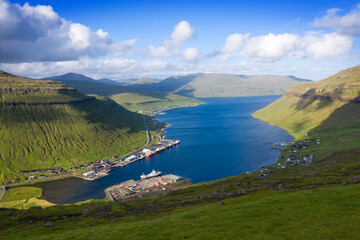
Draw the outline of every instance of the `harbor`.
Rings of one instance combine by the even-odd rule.
[[[123,167],[133,162],[141,160],[145,158],[149,158],[155,154],[159,153],[180,143],[180,140],[175,140],[163,139],[156,144],[147,148],[142,149],[142,151],[132,155],[126,158],[119,158],[114,155],[113,160],[104,160],[95,162],[90,162],[87,167],[87,171],[78,176],[86,180],[90,180],[91,181],[108,175],[108,171],[109,172],[119,167]]]
[[[137,181],[133,180],[129,180],[115,185],[105,189],[105,193],[110,200],[111,201],[116,201],[129,199],[138,198],[151,195],[160,194],[179,189],[184,188],[190,185],[190,182],[182,177],[172,174],[168,174],[160,177],[161,172],[153,170],[152,172],[146,175],[145,174],[141,175],[141,179]]]

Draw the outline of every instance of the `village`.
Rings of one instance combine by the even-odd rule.
[[[320,138],[310,138],[310,133],[305,131],[305,140],[298,142],[293,141],[293,142],[287,144],[283,143],[274,143],[273,148],[281,149],[282,153],[280,157],[280,161],[273,167],[270,166],[266,167],[261,167],[259,177],[264,177],[275,170],[275,169],[302,166],[308,166],[314,162],[315,158],[314,154],[301,154],[302,150],[307,150],[312,144],[317,145],[321,144]],[[247,172],[244,174],[252,174],[251,172]],[[276,145],[280,145],[280,147],[275,147]]]

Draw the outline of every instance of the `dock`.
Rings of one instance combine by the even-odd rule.
[[[147,179],[135,181],[136,180],[129,180],[115,185],[105,189],[105,193],[111,201],[116,201],[136,198],[140,198],[146,196],[164,193],[188,187],[191,183],[187,180],[182,177],[172,174],[167,174],[167,175],[155,177]]]
[[[108,172],[119,167],[123,167],[136,161],[151,157],[152,156],[176,145],[180,144],[180,140],[175,140],[163,139],[157,143],[157,144],[144,149],[140,152],[134,154],[126,158],[116,158],[112,160],[104,160],[96,162],[91,162],[87,167],[88,171],[77,177],[90,181],[103,177],[108,175]]]

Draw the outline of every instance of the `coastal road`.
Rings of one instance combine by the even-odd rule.
[[[1,190],[0,200],[3,198],[6,192],[5,186],[1,186],[1,188],[2,192]]]
[[[115,201],[111,194],[110,195],[109,189],[106,189],[105,192],[106,196],[109,197],[110,201],[114,202]]]

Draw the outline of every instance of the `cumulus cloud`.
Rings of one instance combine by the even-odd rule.
[[[196,32],[187,21],[181,21],[175,26],[173,31],[171,35],[171,39],[169,40],[165,40],[162,46],[155,47],[155,46],[150,45],[149,48],[149,52],[151,56],[161,58],[169,57],[173,57],[179,55],[180,53],[180,48],[181,46],[185,41],[190,39],[194,37]]]
[[[289,57],[294,59],[309,58],[317,59],[324,58],[332,58],[336,59],[343,58],[348,58],[352,55],[350,53],[353,45],[354,39],[349,36],[340,34],[335,32],[331,33],[317,32],[307,32],[303,36],[286,33],[276,35],[272,33],[251,38],[246,37],[242,44],[235,48],[227,48],[233,51],[222,51],[222,54],[217,58],[218,62],[224,62],[231,58],[238,57],[245,57],[254,60],[265,62],[274,62],[282,59],[285,57]],[[227,40],[225,46],[229,45]]]
[[[232,34],[227,37],[225,45],[222,50],[222,52],[227,53],[232,53],[239,49],[245,42],[248,39],[249,35],[250,34],[240,34],[234,33],[236,34]]]
[[[200,56],[200,51],[195,47],[191,47],[193,48],[186,48],[183,52],[183,59],[184,61],[195,62],[199,60]]]
[[[94,31],[87,27],[81,24],[72,22],[59,17],[52,7],[43,5],[31,6],[27,3],[22,6],[8,2],[7,0],[0,0],[0,62],[21,62],[44,61],[55,61],[72,60],[77,59],[83,56],[99,56],[113,53],[117,55],[128,54],[136,40],[130,40],[113,43],[108,33],[101,29]]]
[[[248,58],[259,60],[272,62],[280,59],[295,52],[296,52],[298,41],[299,43],[299,36],[292,34],[279,34],[277,35],[270,33],[267,35],[254,37],[249,39],[243,52]]]
[[[335,8],[329,9],[324,16],[320,18],[316,18],[313,22],[313,25],[317,27],[322,27],[333,28],[339,33],[346,35],[355,36],[359,36],[360,34],[360,4],[358,4],[356,8],[348,13],[342,16],[340,15],[341,9]]]
[[[304,47],[307,53],[315,59],[324,58],[346,58],[350,56],[350,52],[352,48],[353,44],[353,40],[351,37],[333,32],[335,33],[328,33],[318,36],[318,34],[309,34],[303,38]]]

